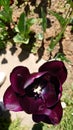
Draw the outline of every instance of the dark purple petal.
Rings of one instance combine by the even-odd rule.
[[[63,84],[67,77],[67,70],[63,62],[61,61],[59,61],[55,60],[57,61],[52,61],[44,63],[39,69],[39,72],[48,71],[49,73],[54,75],[58,77],[61,83],[62,84]]]
[[[13,111],[17,112],[18,111],[22,111],[23,110],[21,106],[20,105],[19,100],[19,96],[17,96],[11,87],[11,85],[6,91],[3,98],[4,104],[7,109]]]
[[[49,77],[46,85],[42,90],[41,94],[39,95],[43,98],[42,99],[47,107],[51,107],[57,103],[60,99],[62,94],[62,87],[58,79],[56,78],[58,77],[52,76],[51,76],[49,80]],[[43,79],[44,81],[44,76]],[[46,75],[47,75],[47,74],[46,73]],[[45,77],[46,77],[46,76],[45,75]]]
[[[24,85],[24,89],[25,89],[35,81],[33,80],[35,80],[41,77],[48,72],[37,72],[39,73],[35,73],[31,74],[27,80]]]
[[[34,121],[38,123],[41,121],[45,122],[46,123],[55,125],[59,123],[61,120],[63,112],[63,110],[60,102],[58,102],[53,108],[47,109],[49,108],[45,108],[41,111],[37,113],[39,114],[34,114],[32,115],[33,121]]]
[[[16,67],[15,67],[10,75],[11,86],[14,90],[16,92],[22,95],[24,94],[24,88],[23,90],[24,84],[27,80],[30,75],[28,68],[22,66],[18,66]]]
[[[37,100],[36,99],[31,97],[25,96],[26,97],[21,97],[20,99],[20,103],[25,112],[29,114],[36,113],[37,113],[39,107],[41,103],[41,99]]]

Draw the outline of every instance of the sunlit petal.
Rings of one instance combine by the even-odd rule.
[[[24,93],[24,89],[23,88],[25,83],[30,75],[29,70],[25,67],[22,66],[18,66],[14,68],[10,75],[11,87],[13,88],[15,92],[20,93],[22,96]]]
[[[63,84],[67,77],[67,70],[63,62],[61,61],[54,60],[56,61],[52,61],[44,63],[39,69],[40,72],[47,71],[51,74],[52,74],[58,77],[61,83],[62,84]]]

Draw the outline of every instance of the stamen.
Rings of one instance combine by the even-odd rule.
[[[39,85],[35,90],[34,88],[34,92],[40,94],[41,92],[41,87]]]

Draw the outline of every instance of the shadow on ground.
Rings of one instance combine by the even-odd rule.
[[[39,124],[34,124],[32,130],[43,130],[43,125],[44,127],[43,123],[37,123]]]
[[[29,57],[29,53],[30,54],[32,49],[34,45],[35,39],[34,35],[36,34],[32,32],[30,35],[30,40],[28,44],[21,44],[20,48],[21,48],[22,51],[21,52],[18,56],[20,62],[21,62]]]

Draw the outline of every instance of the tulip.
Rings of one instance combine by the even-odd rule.
[[[60,101],[62,94],[62,86],[67,77],[67,71],[65,66],[63,62],[61,61],[56,61],[58,60],[54,61],[50,61],[45,63],[39,68],[38,72],[32,73],[32,74],[30,73],[28,68],[23,66],[18,66],[14,68],[10,75],[10,80],[11,84],[7,89],[4,94],[3,100],[4,102],[5,107],[9,110],[17,112],[18,111],[24,111],[29,114],[33,114],[32,115],[33,122],[34,121],[38,123],[38,122],[42,121],[49,124],[53,124],[54,125],[59,123],[61,119],[63,114],[63,110],[61,105],[61,101]]]

